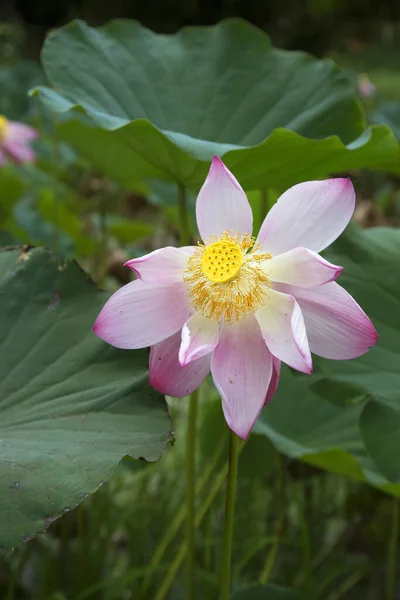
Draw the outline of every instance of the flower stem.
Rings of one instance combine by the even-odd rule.
[[[186,445],[186,539],[187,543],[186,566],[186,596],[187,600],[194,600],[195,596],[195,579],[194,575],[195,551],[195,475],[196,425],[198,394],[198,389],[190,395]]]
[[[228,465],[226,462],[221,470],[216,474],[210,487],[206,497],[202,503],[196,514],[195,522],[196,528],[200,525],[211,506],[221,489],[226,479],[228,472]],[[186,539],[181,544],[174,560],[170,561],[167,573],[161,585],[158,590],[154,600],[164,600],[179,569],[184,559],[186,551]],[[239,447],[239,456],[245,446],[246,442]]]
[[[396,564],[397,544],[399,532],[399,498],[393,498],[392,503],[392,509],[391,530],[388,548],[387,562],[386,583],[386,589],[385,600],[394,600],[395,596],[396,576]]]
[[[102,198],[100,202],[99,211],[100,222],[99,225],[98,255],[97,284],[100,288],[104,285],[104,281],[107,275],[108,265],[108,240],[107,217],[106,198]]]
[[[141,586],[139,596],[140,600],[144,600],[150,585],[152,577],[159,567],[168,547],[178,532],[180,528],[185,521],[186,513],[186,505],[183,503],[179,510],[165,532],[163,537],[158,544],[153,554]],[[207,464],[195,488],[195,494],[199,495],[207,485],[219,462],[222,456],[225,444],[225,438],[222,436],[211,459]]]
[[[341,583],[337,589],[333,591],[331,595],[328,598],[328,600],[339,600],[344,597],[347,593],[349,591],[358,583],[365,577],[367,576],[370,571],[371,566],[369,564],[366,566],[364,565],[361,569],[352,574]]]
[[[186,540],[180,544],[180,546],[174,560],[170,561],[167,573],[155,596],[155,600],[164,600],[179,569],[184,559],[187,547]],[[218,474],[217,474],[211,487],[204,501],[200,507],[196,516],[195,525],[199,526],[210,508],[217,495],[222,487],[228,472],[228,467],[226,463]]]
[[[224,524],[222,554],[222,561],[220,587],[220,600],[228,600],[230,594],[231,572],[231,564],[234,518],[238,466],[239,448],[239,437],[231,431],[229,455],[229,465],[227,485],[226,496],[225,519]]]
[[[58,253],[60,249],[60,232],[59,227],[60,223],[59,214],[59,201],[58,194],[53,193],[52,204],[52,216],[53,220],[52,227],[52,246],[51,248],[54,253]],[[52,151],[53,157],[53,163],[55,167],[57,176],[60,175],[59,171],[60,171],[59,167],[60,163],[57,126],[55,118],[52,119],[53,139]]]
[[[178,188],[178,212],[180,235],[180,242],[182,246],[189,245],[190,239],[190,234],[188,220],[187,204],[186,195],[186,191],[183,186],[179,185]]]
[[[312,589],[311,564],[311,548],[309,524],[307,518],[307,514],[308,496],[309,488],[307,488],[307,483],[300,492],[300,518],[302,558],[303,562],[303,571],[305,575],[305,583],[304,588],[305,596],[311,599],[313,598]]]

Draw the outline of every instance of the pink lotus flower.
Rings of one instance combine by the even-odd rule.
[[[4,165],[8,159],[19,165],[22,162],[35,162],[35,153],[28,143],[37,137],[38,133],[35,129],[22,123],[11,121],[0,115],[0,166]]]
[[[362,98],[368,98],[374,95],[376,90],[375,86],[366,74],[359,74],[358,76],[357,83],[359,96]]]
[[[252,211],[242,187],[219,158],[214,157],[208,176],[198,196],[196,210],[198,228],[204,243],[196,247],[164,248],[125,263],[140,277],[116,292],[106,303],[96,321],[94,331],[100,338],[119,348],[136,349],[151,346],[150,365],[150,382],[162,393],[179,397],[186,396],[196,389],[210,372],[221,397],[226,420],[231,429],[243,439],[247,437],[262,408],[272,397],[278,384],[281,361],[304,373],[312,373],[311,351],[329,359],[348,359],[360,356],[376,343],[377,335],[372,323],[352,297],[334,281],[342,271],[342,267],[331,264],[317,254],[337,238],[349,221],[355,208],[355,192],[349,179],[335,179],[303,183],[286,190],[266,217],[256,240],[252,238]]]

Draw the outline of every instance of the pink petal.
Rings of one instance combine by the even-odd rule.
[[[183,367],[179,363],[178,358],[178,354],[181,343],[181,332],[179,331],[170,337],[152,346],[150,356],[150,381],[151,385],[163,394],[178,397],[183,397],[189,395],[200,385],[210,372],[211,354],[205,355]]]
[[[273,356],[273,371],[270,383],[265,401],[264,406],[267,405],[272,398],[276,391],[279,382],[281,365],[281,361]]]
[[[296,185],[286,191],[268,213],[261,227],[258,239],[263,245],[265,249],[274,256],[300,246],[319,252],[333,242],[343,231],[351,219],[355,206],[355,192],[350,179],[338,178],[324,181],[312,181]]]
[[[3,143],[3,147],[12,160],[17,163],[24,162],[35,162],[36,154],[28,143],[37,137],[38,133],[35,129],[21,123],[11,121],[8,124],[6,137]]]
[[[304,318],[311,351],[323,357],[333,359],[348,359],[355,358],[363,354],[377,342],[377,333],[371,321],[349,293],[334,282],[310,289],[298,288],[293,286],[279,285],[280,290],[294,295],[301,308]]]
[[[312,360],[305,327],[302,312],[294,297],[274,290],[268,290],[268,298],[264,306],[255,313],[257,320],[259,324],[262,336],[270,351],[274,356],[296,370],[310,374],[312,371]]]
[[[144,283],[161,283],[182,282],[183,274],[187,264],[187,260],[194,250],[194,247],[177,248],[173,247],[166,247],[154,251],[144,256],[127,261],[125,265],[134,271]]]
[[[263,265],[271,281],[276,282],[285,283],[302,287],[311,287],[323,284],[337,278],[343,270],[343,268],[330,263],[316,253],[305,248],[297,247],[264,262]]]
[[[246,196],[238,181],[219,158],[214,156],[208,175],[197,197],[196,210],[197,223],[200,234],[204,241],[214,236],[220,236],[225,231],[232,231],[236,233],[247,234],[252,234],[252,211]]]
[[[37,138],[39,134],[38,130],[34,128],[19,122],[13,121],[9,121],[7,128],[7,137],[9,141],[23,143],[27,143]]]
[[[200,357],[213,351],[218,342],[219,336],[219,326],[216,321],[203,317],[199,313],[195,313],[184,325],[182,331],[182,341],[179,353],[179,363],[184,366]]]
[[[264,404],[268,391],[272,375],[272,357],[263,340],[256,320],[254,315],[246,315],[236,322],[222,325],[219,343],[214,352],[211,367],[214,382],[221,396],[225,418],[230,428],[242,439],[246,439],[256,420]]]
[[[3,143],[3,147],[9,157],[14,163],[19,164],[22,162],[33,163],[36,158],[36,154],[32,149],[27,146],[22,145],[17,143],[13,143],[4,141]]]
[[[146,347],[157,343],[170,336],[181,328],[190,315],[192,311],[188,301],[186,288],[184,284],[146,284],[138,279],[124,286],[111,296],[101,311],[93,328],[94,332],[102,339],[118,348],[135,349]]]

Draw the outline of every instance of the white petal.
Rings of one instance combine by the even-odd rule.
[[[274,256],[300,246],[319,252],[333,242],[343,231],[351,219],[355,206],[355,194],[353,186],[349,179],[337,178],[324,181],[313,181],[298,184],[287,190],[279,199],[266,216],[259,233],[258,241],[262,243],[263,247]]]
[[[274,290],[268,290],[268,298],[263,308],[259,309],[255,314],[260,327],[263,338],[269,349],[273,355],[293,368],[302,372],[308,373],[312,373],[312,361],[305,327],[301,309],[293,296],[278,292]]]
[[[237,180],[218,157],[214,157],[207,177],[198,195],[196,205],[196,215],[199,232],[205,242],[213,236],[220,236],[225,231],[232,231],[236,233],[247,234],[252,234],[252,211],[246,196]]]
[[[97,319],[93,328],[94,332],[101,338],[115,347],[129,349],[136,349],[150,346],[170,336],[182,327],[192,312],[188,299],[185,283],[161,284],[146,284],[138,279],[122,287],[106,302]]]
[[[286,293],[293,294],[300,306],[303,314],[311,351],[323,357],[333,359],[348,359],[355,358],[365,353],[377,340],[377,333],[371,321],[349,293],[335,282],[331,282],[321,286],[309,289],[299,288],[282,284],[278,287]]]
[[[337,278],[343,270],[343,268],[330,263],[316,253],[305,248],[298,247],[289,251],[267,260],[262,263],[266,273],[273,282],[285,283],[302,287],[311,287],[323,284]]]
[[[170,337],[152,346],[150,356],[150,382],[152,386],[163,394],[178,397],[183,397],[188,395],[198,388],[210,372],[211,354],[205,355],[183,367],[179,364],[178,354],[181,343],[181,332],[179,331]]]
[[[218,342],[219,334],[219,326],[216,321],[203,317],[199,313],[195,313],[184,325],[182,329],[182,341],[179,353],[179,363],[183,366],[200,357],[213,351]]]
[[[180,248],[170,247],[166,247],[154,251],[141,257],[129,260],[124,264],[136,273],[144,283],[161,283],[182,282],[183,274],[187,264],[188,259],[195,249],[194,247],[186,247]]]
[[[213,379],[222,399],[222,404],[225,418],[229,426],[237,435],[243,439],[247,437],[255,422],[263,406],[266,399],[272,374],[272,357],[263,340],[256,320],[254,315],[247,315],[236,322],[222,325],[219,343],[214,352],[211,367]]]

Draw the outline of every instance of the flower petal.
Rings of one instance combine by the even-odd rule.
[[[18,122],[14,121],[9,121],[7,127],[7,139],[12,142],[27,143],[37,138],[39,134],[38,130],[23,123]]]
[[[223,324],[220,335],[220,341],[214,352],[211,367],[213,379],[222,399],[222,404],[225,418],[230,428],[242,439],[246,439],[256,420],[264,404],[268,391],[272,375],[272,357],[263,340],[256,320],[254,315],[246,315],[236,322]]]
[[[7,154],[14,163],[19,164],[23,162],[32,163],[35,161],[36,156],[34,151],[28,146],[19,144],[20,143],[3,142],[3,147]]]
[[[179,331],[170,337],[152,346],[150,356],[150,382],[152,386],[163,394],[178,397],[183,397],[188,395],[198,388],[210,372],[211,354],[205,355],[183,367],[179,363],[178,354],[181,343],[181,332]]]
[[[312,181],[296,185],[286,191],[268,213],[261,227],[258,239],[267,251],[273,255],[280,254],[298,246],[302,246],[318,252],[325,248],[335,240],[343,231],[351,219],[355,206],[355,192],[350,179],[338,178],[324,181]]]
[[[195,249],[194,247],[186,247],[180,248],[170,247],[166,247],[154,251],[141,257],[129,260],[124,265],[133,270],[144,283],[159,283],[182,282],[182,277],[189,257]]]
[[[5,140],[3,142],[3,148],[9,155],[11,159],[18,163],[21,162],[34,162],[36,155],[32,148],[29,146],[29,142],[36,138],[38,134],[37,130],[18,122],[9,122],[7,128],[7,132]]]
[[[262,263],[263,267],[271,281],[276,282],[285,283],[302,287],[311,287],[323,284],[337,278],[343,270],[343,267],[337,266],[330,263],[316,253],[305,248],[297,247]]]
[[[310,374],[312,370],[312,361],[302,312],[294,297],[274,290],[268,290],[268,298],[264,306],[255,313],[263,338],[271,353],[276,357],[298,371]]]
[[[202,317],[199,313],[195,313],[184,325],[182,331],[182,341],[179,353],[179,363],[184,366],[200,357],[213,351],[218,343],[219,335],[219,326],[216,321]]]
[[[186,288],[184,284],[146,284],[138,279],[120,288],[106,303],[99,315],[93,328],[94,332],[102,339],[118,348],[135,349],[146,347],[155,344],[168,337],[181,328],[190,315],[192,311],[188,301]]]
[[[219,158],[214,156],[208,175],[198,195],[196,205],[196,215],[199,232],[204,241],[213,236],[220,236],[225,231],[233,231],[252,235],[252,211],[246,196],[238,181]]]
[[[377,342],[377,333],[371,321],[349,293],[334,282],[310,289],[297,288],[293,286],[279,285],[280,290],[294,295],[301,308],[304,318],[311,351],[323,357],[331,359],[348,359],[355,358],[363,354]]]
[[[281,361],[273,356],[272,361],[273,359],[273,371],[270,383],[265,401],[264,406],[267,405],[272,398],[276,391],[279,382],[281,365]]]

